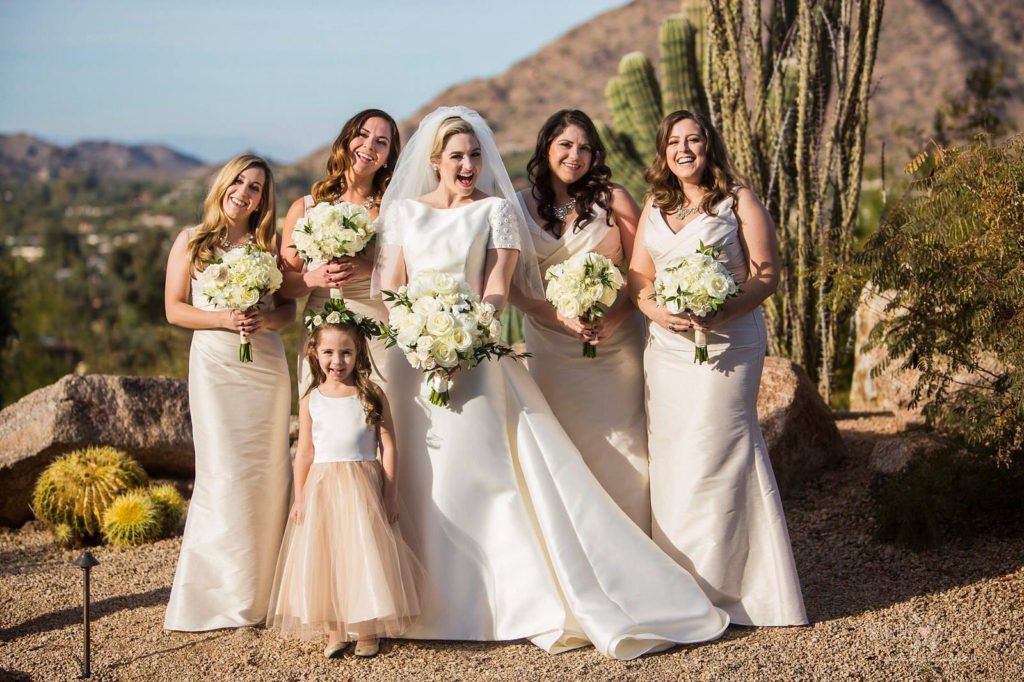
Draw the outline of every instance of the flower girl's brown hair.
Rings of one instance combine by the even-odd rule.
[[[383,417],[383,404],[382,391],[370,378],[373,367],[371,360],[367,341],[354,323],[341,323],[337,324],[324,322],[315,328],[307,340],[305,352],[312,379],[309,387],[304,395],[308,395],[313,390],[326,381],[326,376],[320,366],[317,356],[317,347],[319,340],[325,329],[336,330],[346,334],[353,340],[356,351],[354,374],[356,387],[366,415],[366,424],[373,426],[381,425]]]
[[[227,235],[228,220],[223,211],[223,199],[229,188],[244,171],[254,167],[262,169],[266,175],[259,206],[250,216],[248,228],[253,237],[256,246],[271,253],[275,253],[276,221],[276,196],[273,175],[269,163],[261,157],[251,154],[241,154],[228,161],[218,173],[204,201],[204,215],[202,223],[196,227],[188,243],[191,270],[195,272],[202,271],[206,263],[215,257],[214,250]]]

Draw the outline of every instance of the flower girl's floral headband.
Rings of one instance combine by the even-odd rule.
[[[307,312],[304,318],[304,325],[310,334],[318,327],[324,324],[350,324],[354,326],[359,334],[367,338],[375,338],[380,336],[381,332],[380,325],[373,319],[356,313],[347,309],[344,300],[331,298],[326,302],[321,310]]]

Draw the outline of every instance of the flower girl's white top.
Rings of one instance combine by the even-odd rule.
[[[416,200],[400,200],[388,216],[386,228],[386,243],[402,246],[409,281],[420,271],[440,271],[460,277],[469,284],[474,292],[481,294],[487,249],[507,248],[519,250],[519,231],[510,201],[497,197],[488,197],[459,207],[443,209],[436,209]]]
[[[317,388],[310,392],[309,407],[312,424],[312,438],[314,450],[314,463],[374,461],[377,455],[377,435],[376,428],[366,423],[366,415],[363,404],[358,394],[347,397],[326,397]]]

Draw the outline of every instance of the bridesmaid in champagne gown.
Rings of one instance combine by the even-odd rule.
[[[524,335],[530,356],[528,368],[561,424],[602,486],[639,527],[650,535],[650,501],[648,477],[646,413],[644,407],[643,347],[646,331],[644,320],[624,288],[606,316],[591,324],[579,319],[562,318],[546,300],[532,305],[514,297],[514,302],[525,310]],[[550,117],[539,131],[535,152],[528,166],[532,189],[517,194],[539,259],[541,276],[548,268],[577,254],[592,252],[604,255],[625,271],[633,246],[639,209],[625,189],[608,181],[611,173],[605,163],[606,153],[593,122],[583,111],[563,109]],[[582,343],[590,342],[598,349],[595,359],[582,356]]]
[[[781,500],[757,417],[756,402],[766,348],[766,333],[760,305],[776,289],[779,269],[775,233],[770,217],[753,192],[738,186],[720,135],[701,115],[679,110],[665,118],[657,133],[657,157],[647,174],[653,197],[644,208],[630,270],[630,281],[638,306],[652,321],[645,354],[653,532],[654,541],[693,574],[714,603],[729,614],[732,623],[744,625],[799,625],[807,622]],[[722,248],[720,257],[743,291],[710,318],[671,314],[650,300],[654,278],[672,259],[694,253],[701,243]],[[706,331],[709,362],[698,365],[694,359],[694,328]]]
[[[266,617],[278,551],[285,526],[291,479],[288,439],[290,380],[279,330],[295,318],[295,302],[268,295],[254,312],[216,310],[195,287],[195,274],[205,262],[231,249],[252,244],[271,253],[276,252],[274,187],[270,167],[262,158],[247,154],[234,158],[220,171],[205,201],[203,224],[180,232],[169,254],[165,290],[165,305],[168,322],[194,330],[189,361],[189,398],[195,453],[195,482],[164,625],[167,630],[196,631],[260,624]],[[238,358],[239,331],[247,334],[253,349],[253,362],[241,363]]]
[[[390,115],[378,109],[367,109],[358,113],[347,121],[333,144],[327,163],[327,176],[313,185],[312,193],[293,202],[286,216],[281,245],[281,257],[285,266],[282,294],[296,299],[307,296],[305,311],[319,310],[329,297],[331,287],[339,289],[349,310],[380,321],[386,318],[387,312],[381,300],[370,295],[370,276],[375,258],[375,243],[371,242],[362,256],[343,258],[308,269],[293,247],[293,232],[296,222],[318,202],[350,203],[364,206],[376,219],[381,199],[395,167],[400,151],[399,128]],[[395,363],[405,362],[397,350],[386,350],[383,341],[370,339],[370,351],[376,371],[373,378],[385,391]],[[306,329],[302,325],[297,353],[298,395],[303,397],[310,382],[309,366],[305,361]]]
[[[606,656],[628,659],[680,643],[713,640],[725,630],[729,619],[709,602],[690,575],[671,560],[619,508],[596,481],[523,365],[507,358],[455,372],[449,408],[435,406],[425,397],[423,375],[415,371],[396,374],[396,401],[407,402],[395,424],[404,468],[399,491],[408,508],[400,518],[403,535],[423,562],[428,577],[421,593],[421,616],[407,636],[420,639],[497,640],[528,638],[548,651],[559,652],[591,643]],[[488,127],[477,113],[463,107],[442,108],[427,116],[406,149],[382,207],[383,226],[379,274],[382,288],[390,291],[426,271],[448,273],[500,310],[512,285],[539,292],[536,263],[509,180]]]

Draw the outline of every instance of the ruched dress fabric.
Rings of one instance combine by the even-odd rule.
[[[167,630],[198,631],[258,624],[265,620],[276,560],[286,520],[291,483],[288,431],[291,397],[291,385],[284,348],[279,333],[264,329],[251,336],[253,363],[241,363],[238,359],[239,333],[217,330],[195,330],[191,343],[188,384],[195,457],[195,481],[164,625]],[[193,305],[206,311],[213,308],[192,282]],[[262,305],[273,306],[272,296],[267,296]]]
[[[646,329],[643,315],[636,309],[606,340],[598,344],[596,358],[583,357],[581,340],[566,333],[563,326],[527,316],[524,322],[524,338],[529,353],[528,368],[550,406],[593,474],[615,501],[641,529],[650,535],[650,499],[648,475],[647,428],[644,400],[643,357]],[[543,277],[550,267],[580,253],[593,252],[607,257],[619,267],[625,266],[625,255],[618,226],[608,223],[606,211],[597,205],[591,221],[578,232],[569,225],[559,239],[532,220],[524,200],[520,197]]]
[[[693,333],[677,334],[651,323],[644,360],[647,389],[653,539],[694,576],[716,606],[726,611],[733,623],[744,625],[799,625],[807,621],[780,496],[757,416],[756,404],[766,349],[766,330],[760,307],[707,333],[708,363],[695,363]],[[673,259],[695,252],[701,243],[722,248],[721,259],[741,287],[748,276],[747,259],[740,241],[732,197],[718,204],[714,215],[704,213],[673,234],[659,209],[651,207],[644,230],[644,242],[659,272]]]
[[[387,521],[382,499],[383,471],[377,456],[377,429],[366,424],[364,407],[358,396],[332,398],[313,388],[309,395],[314,457],[303,491],[304,517],[300,525],[288,520],[275,578],[267,624],[285,636],[316,640],[332,630],[342,633],[342,639],[353,640],[366,636],[400,636],[420,610],[416,587],[423,571],[397,528]]]
[[[387,310],[380,298],[371,297],[371,281],[367,279],[343,284],[340,288],[346,307],[355,313],[383,322],[387,320]],[[300,321],[300,332],[297,355],[298,396],[303,397],[311,382],[311,375],[305,352],[308,333],[303,322],[306,312],[320,310],[330,297],[330,288],[316,288],[309,292]],[[386,391],[394,366],[405,362],[400,352],[395,349],[387,349],[384,342],[374,338],[367,339],[374,370],[371,379]],[[315,205],[312,195],[306,195],[304,199],[305,212]],[[367,256],[372,262],[375,258],[375,242],[371,242],[367,249]]]
[[[404,534],[425,567],[428,579],[421,593],[422,614],[406,636],[419,639],[496,640],[527,638],[552,653],[592,644],[606,656],[628,659],[677,644],[717,639],[729,624],[725,613],[713,607],[690,575],[664,554],[614,502],[594,477],[523,364],[508,359],[487,362],[454,375],[450,408],[433,406],[426,397],[423,374],[411,369],[396,376],[399,390],[391,396],[401,454],[400,490],[409,510],[400,521]],[[488,248],[519,248],[516,218],[507,199],[489,198],[451,209],[435,209],[413,200],[402,200],[390,212],[383,249],[401,248],[402,256],[388,262],[403,262],[410,278],[425,270],[445,272],[464,280],[480,294]]]

